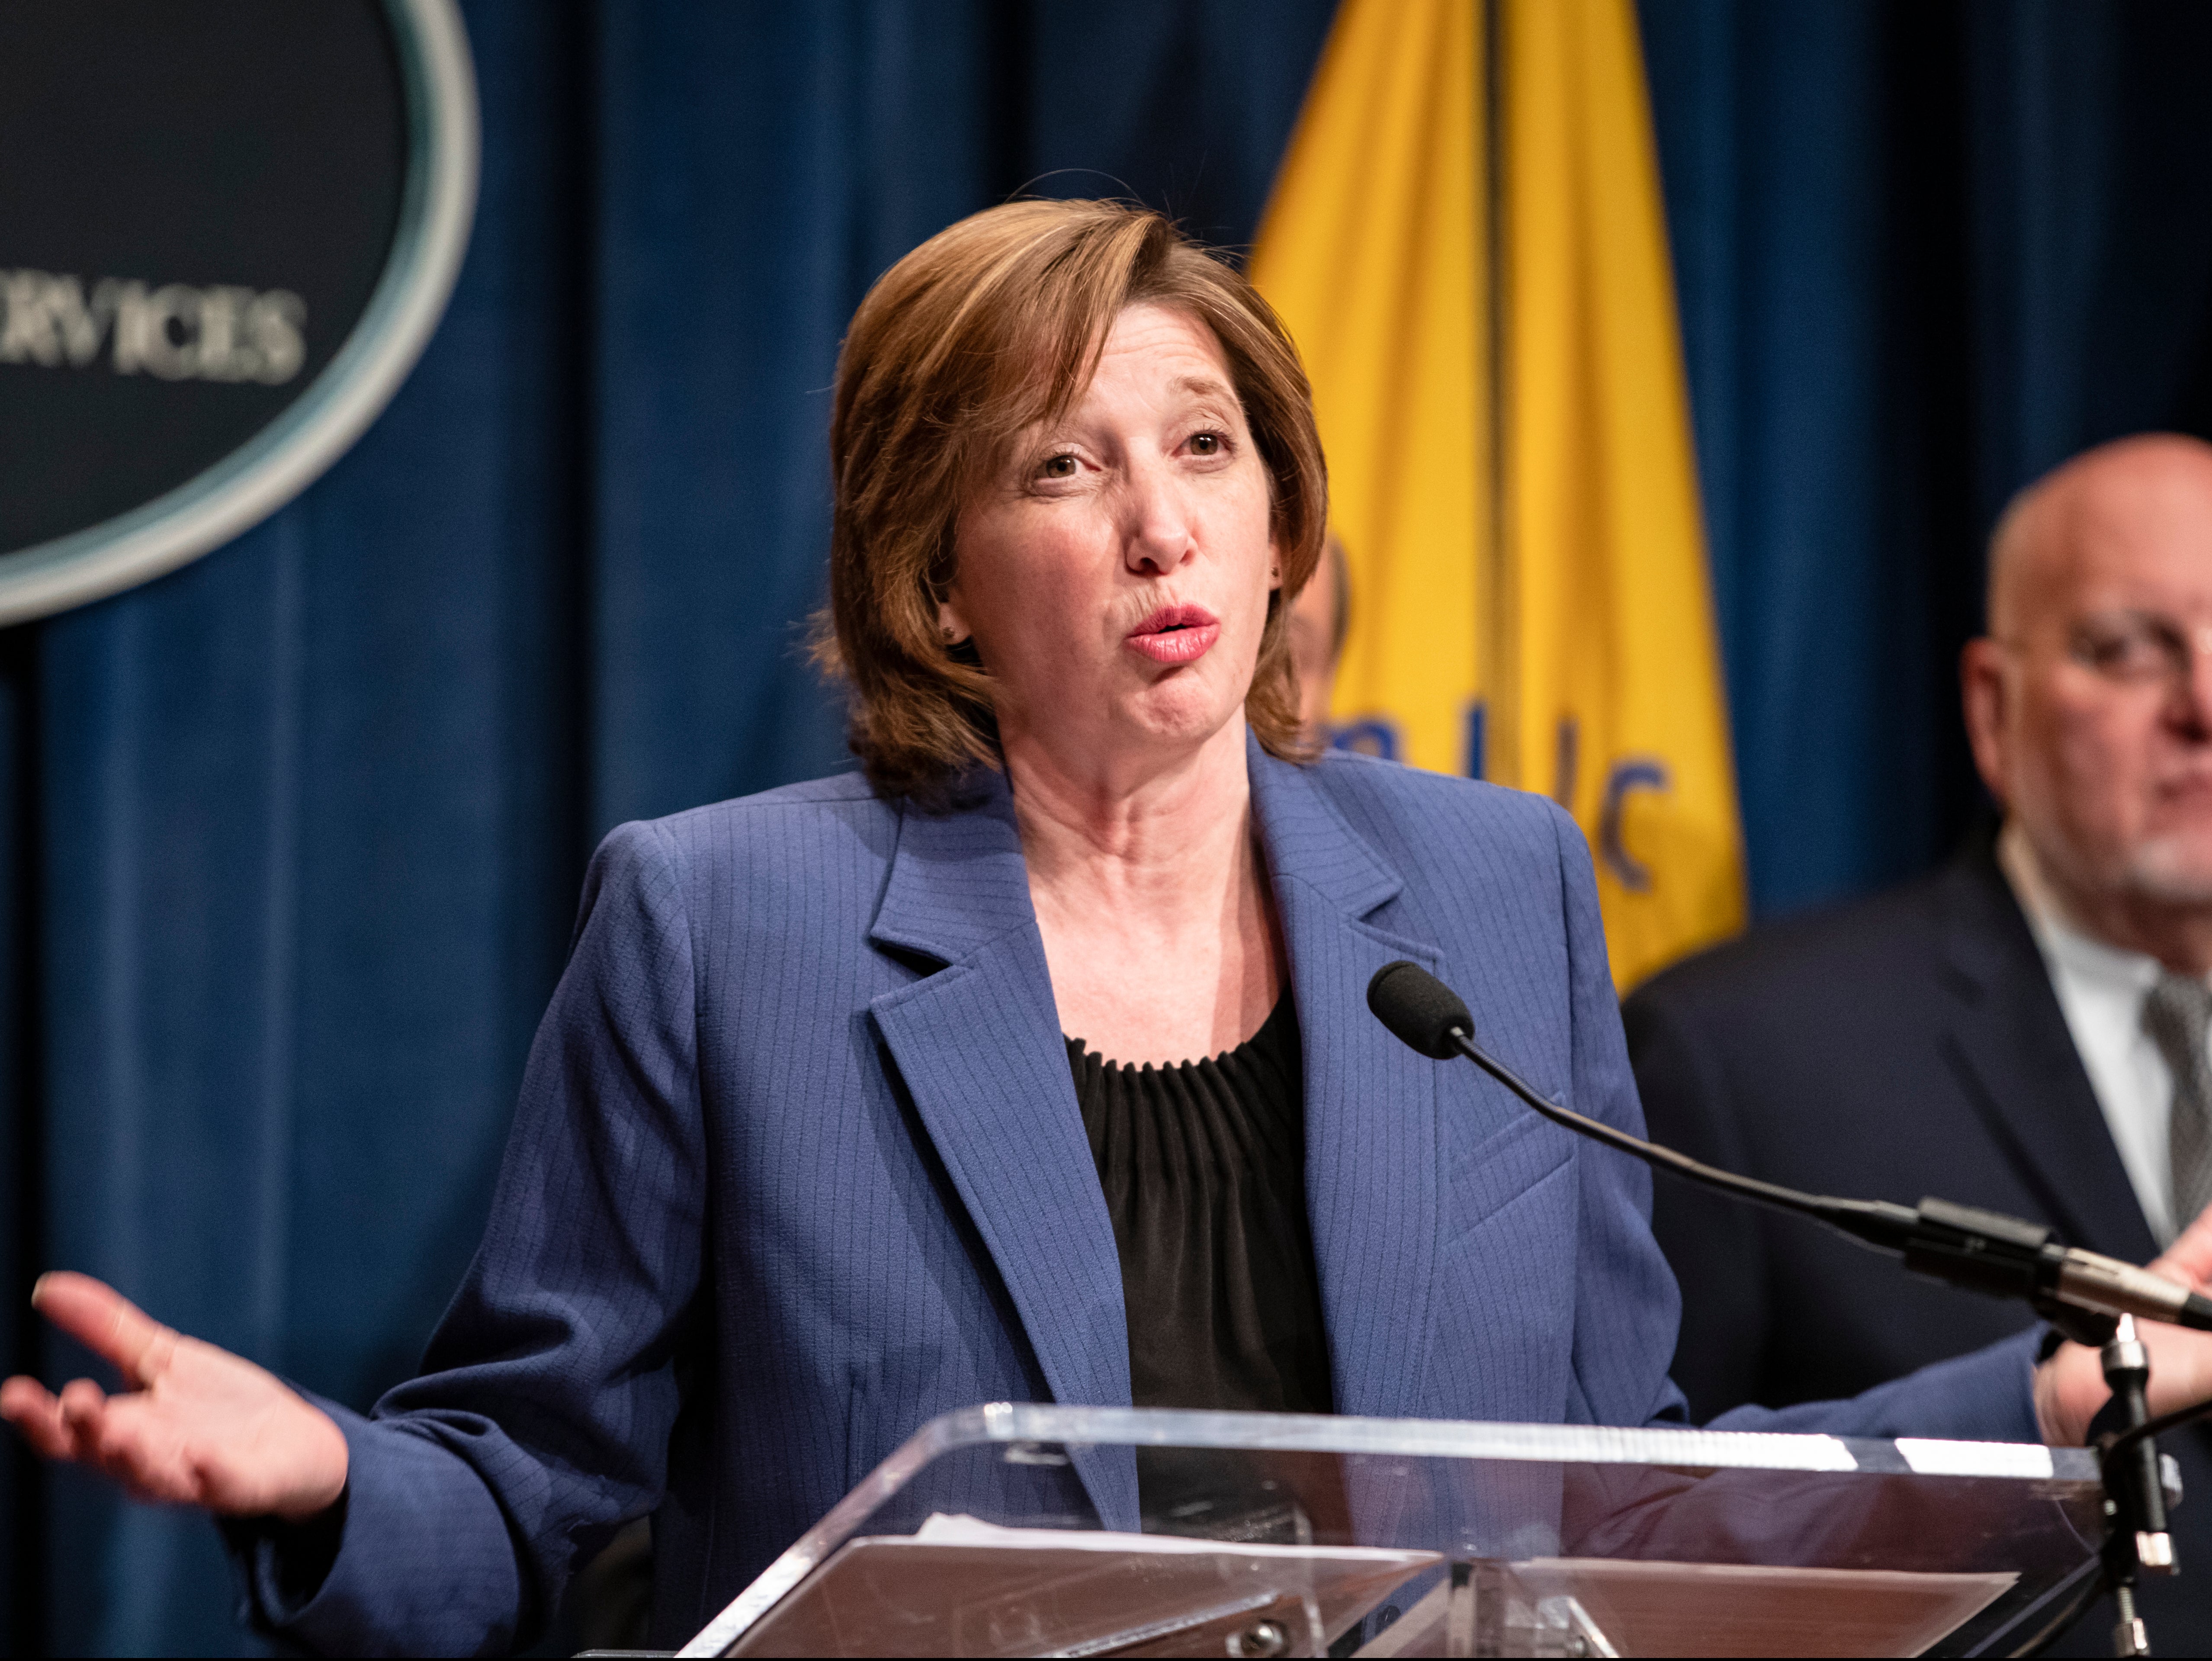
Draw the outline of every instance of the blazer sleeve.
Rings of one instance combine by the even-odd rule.
[[[245,1545],[250,1608],[258,1625],[290,1644],[327,1653],[501,1652],[527,1643],[550,1616],[574,1564],[659,1501],[678,1402],[675,1366],[700,1282],[704,1202],[702,1130],[696,1082],[692,952],[676,850],[659,826],[630,824],[611,834],[591,865],[572,957],[533,1045],[485,1237],[415,1379],[391,1391],[368,1418],[336,1409],[351,1456],[342,1535],[326,1577],[301,1589],[266,1536]]]
[[[1571,1422],[1620,1425],[1685,1421],[1686,1404],[1667,1375],[1679,1319],[1678,1287],[1650,1232],[1651,1172],[1643,1163],[1609,1148],[1585,1144],[1576,1149],[1578,1183],[1577,1284],[1568,1417]],[[1645,1129],[1624,1040],[1590,858],[1578,828],[1564,811],[1547,802],[1554,834],[1566,930],[1571,1017],[1570,1101],[1575,1110],[1640,1137]]]
[[[1673,1377],[1686,1395],[1692,1415],[1705,1418],[1760,1397],[1770,1336],[1770,1292],[1765,1216],[1758,1208],[1675,1178],[1661,1177],[1655,1185],[1653,1232],[1681,1287],[1681,1326],[1674,1355]],[[1737,1109],[1697,1026],[1677,1009],[1663,979],[1626,1000],[1622,1016],[1636,1083],[1653,1139],[1723,1170],[1750,1171]]]

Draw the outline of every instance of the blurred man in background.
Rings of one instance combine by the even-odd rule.
[[[1326,538],[1323,556],[1312,577],[1293,601],[1288,624],[1291,649],[1299,689],[1300,717],[1306,728],[1326,743],[1328,721],[1334,680],[1347,635],[1350,618],[1349,574],[1345,548],[1334,531]]]
[[[1869,901],[1763,928],[1656,977],[1627,1002],[1626,1031],[1653,1136],[1724,1167],[1804,1189],[1908,1202],[1935,1195],[2051,1224],[2070,1244],[2146,1262],[2212,1198],[2212,445],[2149,435],[2091,450],[2021,494],[1992,538],[1987,637],[1969,643],[1961,663],[1966,717],[1978,770],[2004,817],[1938,874]],[[2023,1324],[2018,1307],[1928,1286],[1826,1231],[1661,1181],[1656,1230],[1680,1279],[1685,1312],[1674,1372],[1699,1420],[1746,1400],[1776,1404],[1845,1395],[1984,1344]],[[2212,1652],[2212,1434],[2199,1426],[2166,1439],[2197,1498],[2175,1516],[2183,1580],[2150,1584],[2143,1609],[2166,1653]],[[2094,1619],[2072,1640],[2102,1640]]]

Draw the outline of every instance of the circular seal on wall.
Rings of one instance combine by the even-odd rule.
[[[477,186],[478,134],[473,72],[454,0],[227,0],[216,6],[157,0],[24,0],[8,8],[0,69],[0,624],[40,617],[110,594],[171,570],[244,532],[289,501],[330,465],[380,413],[417,359],[447,301],[466,243]]]

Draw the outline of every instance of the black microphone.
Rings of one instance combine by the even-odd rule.
[[[1397,1037],[1420,1054],[1441,1060],[1464,1055],[1544,1117],[1657,1168],[1753,1203],[1811,1217],[1872,1248],[1901,1256],[1911,1272],[1988,1295],[2023,1299],[2067,1336],[2095,1346],[2107,1342],[2122,1314],[2212,1331],[2212,1300],[2133,1264],[2055,1243],[2048,1227],[1983,1209],[1927,1197],[1916,1207],[1808,1194],[1711,1166],[1551,1102],[1474,1043],[1472,1016],[1456,993],[1417,964],[1401,959],[1377,970],[1368,988],[1369,1007]]]

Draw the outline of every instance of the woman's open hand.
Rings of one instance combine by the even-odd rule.
[[[33,1378],[16,1375],[0,1385],[0,1412],[46,1457],[100,1469],[141,1500],[199,1506],[219,1514],[307,1519],[336,1502],[347,1482],[348,1445],[335,1421],[252,1362],[158,1324],[107,1285],[82,1275],[63,1272],[42,1276],[33,1295],[33,1305],[65,1332],[116,1366],[136,1389],[110,1396],[88,1378],[72,1381],[56,1396]]]
[[[2035,1403],[2046,1442],[2061,1445],[2080,1445],[2091,1420],[2109,1397],[2098,1351],[2069,1342],[2036,1370]],[[2212,1398],[2212,1336],[2159,1322],[2139,1320],[2135,1330],[2150,1356],[2148,1406],[2154,1416]],[[2212,1296],[2212,1207],[2208,1207],[2148,1269],[2199,1293]]]

